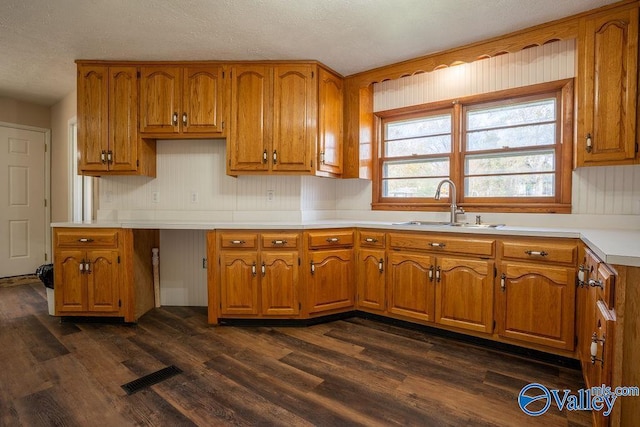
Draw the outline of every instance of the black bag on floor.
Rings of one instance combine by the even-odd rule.
[[[52,289],[54,288],[54,275],[53,264],[43,264],[37,268],[35,273],[37,277],[41,280],[46,287]]]

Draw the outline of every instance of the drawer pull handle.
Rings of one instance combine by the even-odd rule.
[[[265,276],[266,272],[266,266],[264,262],[263,262],[261,266],[261,272],[263,277]]]
[[[427,244],[432,247],[444,248],[447,245],[444,243],[431,242]]]
[[[365,238],[365,242],[370,243],[377,243],[379,239],[373,238],[367,237],[369,238]]]
[[[174,112],[172,116],[172,124],[173,126],[177,126],[178,122],[178,113],[176,112]]]
[[[501,276],[500,283],[500,287],[502,292],[505,292],[506,290],[506,275],[503,273]]]
[[[247,243],[243,240],[232,240],[229,242],[233,245],[241,245]]]
[[[379,272],[382,273],[384,272],[384,260],[381,258],[379,261]]]
[[[287,244],[287,240],[272,240],[271,244],[272,243],[274,245],[285,245]]]
[[[311,261],[310,264],[310,272],[313,276],[315,272],[315,266],[313,261]]]
[[[603,290],[604,290],[604,285],[602,281],[600,280],[589,279],[588,281],[588,285],[591,287],[597,287]]]
[[[78,239],[78,242],[85,243],[90,243],[94,241],[94,239],[90,238],[82,238]]]
[[[253,276],[255,277],[257,272],[256,271],[256,264],[255,261],[252,265],[251,269],[252,275]]]
[[[524,250],[525,254],[532,256],[540,256],[544,257],[548,255],[548,252],[544,251],[538,251]]]
[[[335,237],[331,238],[327,238],[326,241],[329,243],[335,243],[339,242],[339,238]]]
[[[433,281],[433,277],[434,267],[432,264],[429,268],[428,273],[428,277],[430,282],[432,282]]]
[[[438,282],[439,283],[441,279],[441,269],[439,265],[436,269],[436,282]]]
[[[603,347],[605,342],[605,337],[603,334],[602,338],[598,338],[597,334],[595,331],[592,336],[590,350],[591,361],[592,365],[595,365],[596,361],[600,361],[604,365],[604,350],[602,353],[602,358],[597,358],[598,348],[598,343],[601,343]]]
[[[182,120],[183,126],[185,126],[186,127],[188,122],[187,121],[187,114],[185,111],[182,116]]]

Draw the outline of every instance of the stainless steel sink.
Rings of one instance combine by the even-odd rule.
[[[474,228],[496,228],[504,226],[504,224],[491,224],[483,223],[479,224],[473,223],[450,223],[447,225],[455,227]]]
[[[406,221],[408,222],[403,222],[393,223],[393,225],[412,225],[431,226],[441,226],[450,225],[450,223],[446,221],[443,222],[439,221]]]

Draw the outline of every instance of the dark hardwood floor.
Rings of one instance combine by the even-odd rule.
[[[426,333],[357,317],[308,327],[212,327],[206,324],[205,308],[169,307],[152,310],[134,326],[93,323],[67,323],[48,315],[44,287],[39,283],[0,288],[0,426],[119,426],[142,425],[171,426],[282,425],[288,426],[409,425],[519,425],[569,426],[590,425],[590,413],[561,411],[554,407],[541,417],[528,417],[518,408],[517,395],[524,385],[536,381],[550,388],[577,390],[584,387],[580,371],[537,362]],[[170,365],[178,366],[184,372],[129,396],[120,386]]]

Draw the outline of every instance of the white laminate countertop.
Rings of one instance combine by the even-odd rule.
[[[496,228],[479,228],[457,227],[438,225],[411,225],[388,222],[372,221],[342,220],[307,221],[267,222],[223,222],[166,220],[160,221],[126,221],[66,222],[52,223],[50,227],[108,228],[154,229],[173,230],[179,229],[200,230],[233,229],[318,229],[351,227],[370,228],[389,230],[402,230],[511,236],[547,237],[564,238],[579,238],[584,242],[606,263],[628,266],[640,267],[640,230],[596,229],[581,229],[503,226]]]

